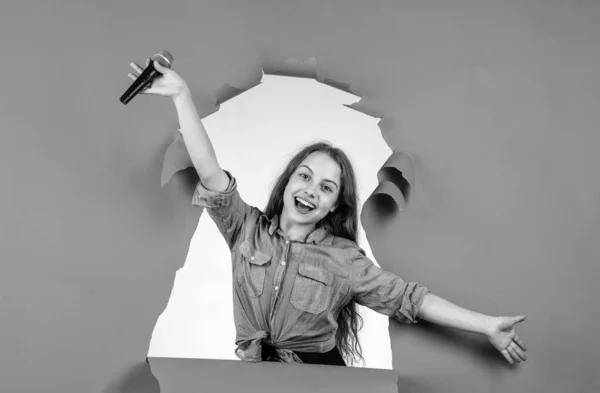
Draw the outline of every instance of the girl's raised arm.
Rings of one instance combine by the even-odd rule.
[[[172,98],[176,108],[180,126],[180,131],[193,164],[200,178],[202,185],[208,189],[221,192],[226,190],[230,180],[219,164],[213,146],[203,125],[193,101],[188,85],[178,73],[171,69],[164,67],[155,61],[154,66],[156,70],[160,72],[162,76],[155,78],[150,86],[140,93],[145,94],[152,94],[166,96]],[[138,65],[133,62],[129,65],[139,74],[144,70]],[[132,73],[128,73],[129,77],[134,80],[138,77]],[[148,66],[150,59],[146,59],[146,66]]]

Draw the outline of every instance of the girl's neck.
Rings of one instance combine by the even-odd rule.
[[[315,228],[315,224],[305,225],[295,224],[291,222],[285,214],[281,214],[280,221],[279,225],[281,230],[286,236],[289,240],[301,242],[305,242],[305,241],[309,234],[313,232]]]

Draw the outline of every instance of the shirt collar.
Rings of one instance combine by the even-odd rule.
[[[328,231],[325,228],[319,227],[309,234],[306,240],[306,243],[322,244],[331,245],[332,243],[332,237]],[[265,216],[270,223],[268,230],[269,235],[273,235],[277,229],[279,229],[279,215],[275,215],[270,219]]]

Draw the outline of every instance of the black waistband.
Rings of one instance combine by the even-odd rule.
[[[302,363],[347,366],[337,347],[334,347],[331,351],[323,353],[304,352],[294,351],[302,361]],[[263,342],[262,345],[262,361],[269,361],[280,362],[282,361],[276,351],[276,348]]]

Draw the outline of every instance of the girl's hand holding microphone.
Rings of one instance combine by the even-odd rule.
[[[184,94],[189,94],[189,89],[186,83],[178,73],[171,69],[163,66],[155,60],[153,62],[154,67],[161,75],[153,79],[151,84],[140,91],[140,94],[152,94],[170,97],[174,100]],[[128,74],[128,77],[135,81],[144,70],[136,63],[133,62],[129,64],[135,72]],[[148,58],[146,61],[146,67],[149,65],[151,60]]]

